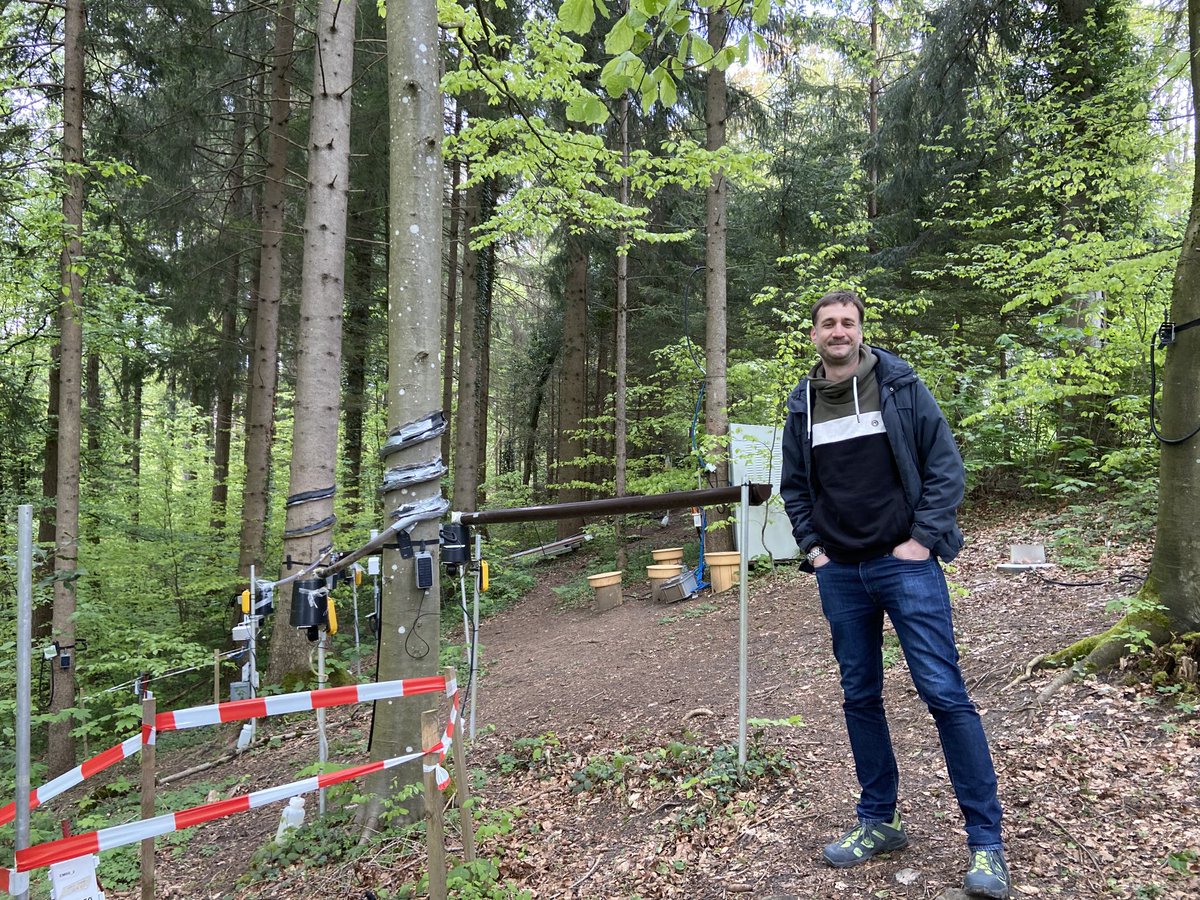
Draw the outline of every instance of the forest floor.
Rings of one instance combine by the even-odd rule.
[[[748,770],[757,776],[740,783],[729,756],[738,732],[738,590],[667,605],[652,602],[644,579],[627,580],[624,605],[600,614],[552,588],[578,579],[587,560],[572,555],[537,566],[537,586],[517,604],[482,624],[477,740],[469,746],[469,766],[486,830],[479,852],[495,862],[500,876],[539,898],[944,898],[958,898],[966,858],[961,823],[931,718],[916,695],[901,655],[887,638],[886,703],[901,773],[901,809],[912,844],[852,870],[831,870],[820,861],[821,846],[852,825],[856,786],[842,719],[837,674],[813,579],[789,565],[752,577],[749,591]],[[967,521],[968,546],[950,570],[963,672],[991,739],[1006,816],[1006,843],[1017,897],[1200,898],[1200,723],[1196,697],[1123,671],[1067,685],[1041,705],[1036,698],[1056,673],[1026,671],[1032,659],[1110,626],[1117,619],[1108,602],[1133,592],[1149,564],[1148,546],[1099,547],[1091,568],[1008,575],[997,570],[1013,543],[1052,542],[1034,515],[1008,513]],[[316,867],[312,858],[329,836],[305,843],[307,863],[235,882],[249,867],[250,855],[274,835],[278,806],[202,826],[159,851],[157,896],[164,898],[363,898],[401,896],[424,868],[419,846],[375,848],[351,861]],[[197,779],[198,802],[287,781],[315,758],[315,736],[277,740]],[[360,760],[369,718],[366,709],[334,712],[332,758],[347,764]],[[160,754],[160,776],[214,751],[182,748]],[[657,547],[678,545],[688,534],[646,526],[639,540]],[[496,886],[470,897],[510,897]],[[109,891],[110,900],[137,896],[136,891]],[[461,847],[450,830],[451,853]]]

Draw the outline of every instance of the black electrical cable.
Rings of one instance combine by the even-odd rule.
[[[1164,348],[1174,343],[1179,333],[1200,325],[1200,318],[1178,326],[1165,319],[1162,325],[1150,338],[1150,399],[1149,422],[1151,433],[1162,443],[1168,445],[1179,445],[1187,442],[1200,433],[1200,424],[1183,438],[1166,438],[1158,429],[1156,422],[1156,403],[1155,396],[1157,391],[1156,378],[1156,345]]]
[[[1113,583],[1114,579],[1098,581],[1067,582],[1048,578],[1035,570],[1034,573],[1041,581],[1057,586],[1070,587],[1083,587],[1106,586]],[[1122,574],[1115,579],[1116,582],[1124,581],[1129,582],[1133,581],[1144,583],[1149,574],[1142,576],[1131,574]]]

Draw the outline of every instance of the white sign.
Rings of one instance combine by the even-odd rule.
[[[51,900],[105,900],[105,894],[99,889],[96,878],[96,869],[98,862],[98,855],[90,855],[51,865],[49,871],[51,883]]]

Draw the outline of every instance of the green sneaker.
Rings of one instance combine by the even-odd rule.
[[[890,822],[862,820],[838,840],[825,846],[823,856],[827,863],[836,868],[849,868],[865,862],[878,854],[904,848],[909,844],[897,810]]]
[[[970,851],[968,870],[964,882],[964,892],[970,896],[992,898],[996,900],[1007,900],[1010,896],[1010,875],[1002,847],[992,849],[974,849]]]

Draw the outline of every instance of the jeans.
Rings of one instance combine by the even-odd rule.
[[[1001,810],[994,767],[980,718],[968,695],[958,663],[948,590],[942,570],[936,557],[920,562],[898,559],[889,554],[860,563],[842,564],[831,561],[816,570],[823,610],[831,628],[833,648],[840,668],[844,713],[861,793],[857,811],[860,819],[890,821],[895,811],[898,791],[898,771],[882,700],[883,682],[882,628],[885,611],[894,625],[917,691],[935,720],[949,776],[964,818],[968,844],[972,849],[1001,846]]]

